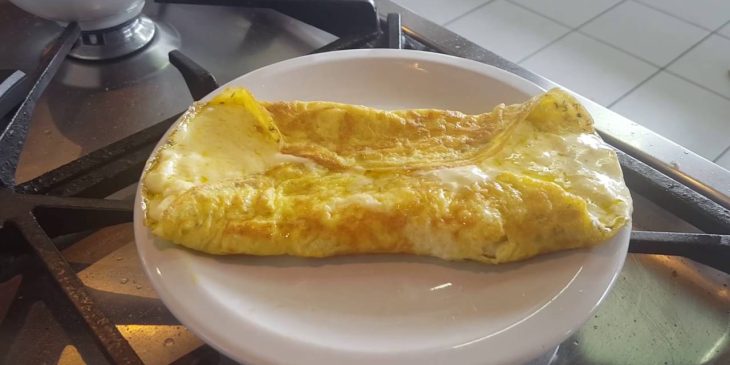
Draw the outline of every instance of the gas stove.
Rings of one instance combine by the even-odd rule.
[[[10,364],[25,363],[222,364],[234,363],[199,340],[167,311],[144,276],[134,245],[131,223],[132,197],[143,165],[159,138],[186,107],[222,83],[261,66],[308,53],[357,48],[387,47],[425,50],[471,58],[506,69],[547,88],[555,85],[388,1],[338,1],[251,1],[217,0],[202,5],[173,3],[147,3],[140,14],[108,28],[88,29],[73,23],[64,26],[32,16],[7,3],[0,2],[0,68],[8,69],[0,102],[0,128],[0,361]],[[647,230],[632,234],[631,253],[615,286],[593,319],[556,349],[550,349],[533,364],[730,363],[730,276],[730,215],[720,185],[728,179],[719,167],[704,179],[674,172],[648,151],[637,148],[612,130],[603,130],[603,137],[616,147],[635,202],[634,229]],[[590,103],[599,126],[622,122],[621,118]],[[712,169],[701,161],[694,166]]]

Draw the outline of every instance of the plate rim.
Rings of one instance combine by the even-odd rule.
[[[500,68],[472,60],[436,53],[411,50],[379,49],[357,49],[306,55],[281,61],[253,70],[226,83],[202,98],[203,103],[229,86],[239,83],[247,78],[273,71],[278,71],[299,67],[309,62],[330,61],[339,61],[355,58],[388,59],[418,59],[473,71],[489,76],[526,92],[526,85],[544,91],[544,89],[530,81]],[[187,312],[177,303],[175,295],[168,288],[148,260],[147,248],[140,243],[148,240],[149,230],[143,223],[141,205],[141,188],[142,184],[138,184],[135,195],[133,220],[135,244],[144,271],[163,304],[177,319],[204,342],[232,359],[258,364],[276,364],[275,359],[262,356],[261,350],[257,353],[236,351],[236,346],[223,346],[217,339],[214,331],[209,330],[196,319],[196,315]],[[497,356],[492,360],[515,362],[533,359],[561,343],[584,324],[597,309],[611,290],[624,264],[628,250],[629,235],[631,230],[631,220],[613,237],[599,246],[616,245],[613,269],[602,292],[593,305],[582,315],[573,315],[574,324],[565,332],[550,331],[553,336],[544,336],[543,344],[530,349],[522,348],[522,353],[517,356]],[[338,364],[344,361],[366,364],[376,361],[385,362],[397,360],[398,363],[413,364],[434,361],[434,356],[449,356],[448,363],[458,363],[457,358],[474,360],[479,351],[474,351],[476,344],[486,338],[480,338],[466,344],[444,349],[431,349],[415,354],[411,352],[395,352],[387,353],[402,356],[394,359],[381,353],[340,350],[338,357],[335,352],[329,352],[325,358],[332,360],[330,363]],[[152,154],[156,152],[182,120],[182,115],[168,129],[154,147]],[[531,318],[562,295],[562,291],[551,300],[525,319],[507,328],[511,328]],[[303,343],[305,348],[334,350],[334,349]],[[472,355],[458,356],[457,347],[464,354],[468,348]],[[365,361],[358,359],[354,362],[352,356],[362,356],[366,356]],[[321,364],[321,359],[303,362]],[[149,158],[145,164],[145,171],[150,162]],[[303,360],[291,356],[289,360]],[[288,337],[288,341],[297,341]]]

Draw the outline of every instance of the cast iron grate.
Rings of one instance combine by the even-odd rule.
[[[60,309],[53,311],[59,322],[74,326],[86,326],[88,336],[84,341],[95,343],[105,358],[114,364],[141,364],[141,359],[93,299],[52,238],[132,221],[132,202],[103,198],[137,182],[145,162],[157,142],[178,116],[175,116],[22,184],[15,185],[14,175],[36,102],[80,34],[77,24],[70,24],[47,50],[39,67],[30,78],[33,83],[22,102],[0,126],[6,125],[0,136],[0,284],[23,272],[46,289],[41,293],[32,293],[48,303],[56,303]],[[653,232],[633,232],[630,252],[680,255],[730,273],[730,212],[712,201],[628,155],[618,150],[627,183],[632,190],[643,195],[707,233],[703,234]],[[209,5],[265,5],[340,36],[337,40],[314,51],[316,53],[343,49],[380,47],[418,49],[444,53],[409,35],[402,35],[399,14],[388,14],[386,19],[379,19],[371,1],[317,1],[341,20],[328,24],[333,14],[301,10],[302,1],[251,1],[219,0]],[[169,60],[182,74],[193,98],[197,101],[218,86],[212,75],[179,51],[171,51]],[[219,358],[218,353],[207,346],[203,346],[176,361],[180,363],[213,363]],[[17,321],[4,321],[1,327],[18,327]],[[5,353],[10,341],[0,341],[0,353]],[[349,28],[341,19],[354,19]],[[287,3],[295,3],[295,7],[287,8]]]

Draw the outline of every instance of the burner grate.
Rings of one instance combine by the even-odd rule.
[[[51,239],[52,235],[96,228],[100,226],[128,221],[131,217],[131,206],[130,202],[99,199],[91,199],[42,195],[21,194],[14,192],[15,183],[14,176],[23,143],[27,134],[33,110],[38,99],[49,83],[79,36],[80,32],[77,23],[71,23],[51,46],[34,75],[35,82],[0,137],[0,154],[3,158],[0,165],[0,201],[4,202],[0,208],[1,229],[5,230],[9,227],[17,230],[83,320],[103,349],[107,358],[115,363],[128,364],[141,364],[141,360],[114,325],[95,304],[82,282]],[[40,224],[38,218],[55,210],[63,214],[63,223],[58,219],[49,219],[45,229]]]

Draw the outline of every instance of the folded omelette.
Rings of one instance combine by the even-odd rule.
[[[145,222],[155,235],[188,248],[214,254],[287,255],[310,257],[373,253],[400,253],[433,256],[448,260],[473,260],[488,263],[512,262],[555,251],[596,245],[613,236],[630,218],[632,204],[615,152],[596,135],[591,117],[578,101],[558,88],[516,105],[499,105],[486,114],[468,115],[453,111],[429,109],[388,111],[334,102],[258,102],[246,89],[228,88],[208,102],[193,104],[151,159],[141,179]]]

